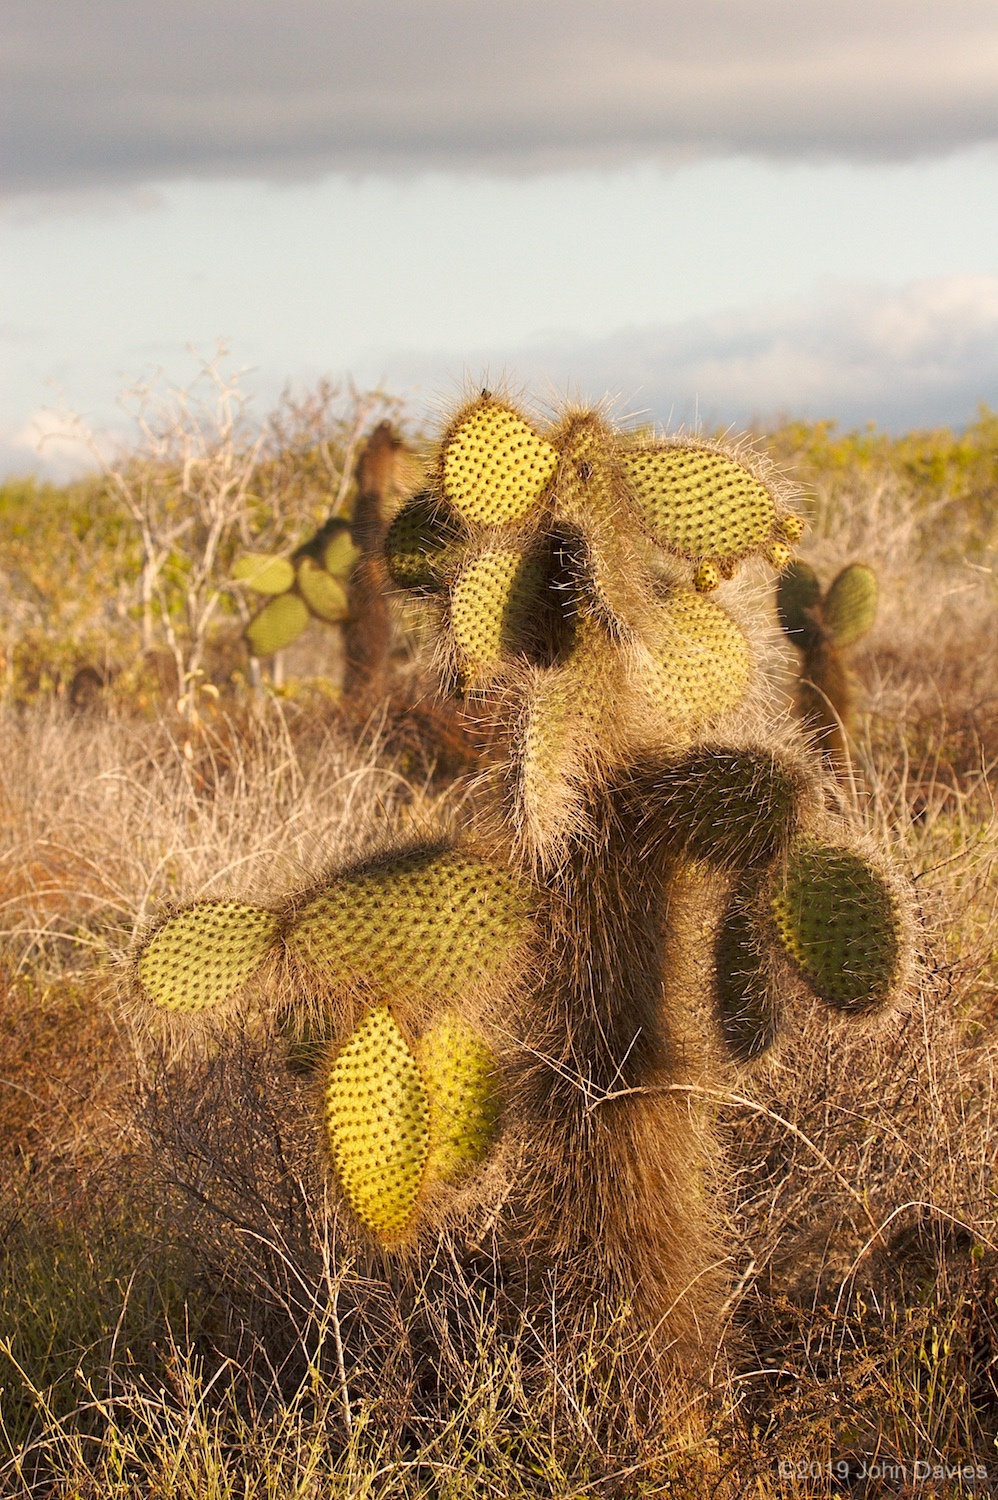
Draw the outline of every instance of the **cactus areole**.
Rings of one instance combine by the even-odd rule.
[[[391,1250],[486,1212],[540,1275],[555,1270],[583,1307],[597,1297],[628,1304],[642,1321],[648,1347],[683,1352],[705,1336],[718,1295],[717,1255],[705,1170],[712,1148],[702,1100],[704,1073],[722,1055],[747,1064],[778,1038],[786,999],[796,988],[845,1013],[867,1013],[896,999],[909,963],[907,896],[881,856],[829,819],[808,757],[760,725],[753,649],[738,572],[771,578],[788,564],[803,528],[781,485],[761,463],[707,442],[622,434],[600,412],[573,408],[548,427],[486,391],[459,410],[445,430],[424,489],[400,509],[386,535],[385,560],[394,584],[431,612],[439,672],[487,705],[507,744],[493,816],[477,839],[394,848],[262,911],[232,903],[187,907],[147,938],[136,971],[152,1004],[192,1014],[247,990],[309,995],[300,1016],[275,997],[285,1032],[306,1045],[320,1088],[324,1158],[359,1227]]]

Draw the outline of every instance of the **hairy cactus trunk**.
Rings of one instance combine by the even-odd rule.
[[[660,850],[651,854],[636,825],[639,817],[618,792],[610,791],[589,805],[585,822],[593,836],[575,844],[555,881],[549,933],[551,964],[533,1003],[522,1099],[523,1117],[531,1122],[523,1196],[531,1261],[569,1285],[576,1306],[598,1298],[631,1306],[650,1338],[649,1355],[671,1344],[688,1357],[706,1332],[717,1283],[703,1176],[711,1145],[691,1084],[700,1073],[698,1051],[666,979],[680,934],[682,902],[669,900],[676,868]]]
[[[390,616],[386,597],[387,575],[382,549],[386,526],[385,507],[394,485],[397,454],[403,445],[388,421],[378,425],[358,459],[357,472],[358,491],[351,526],[351,539],[361,554],[354,565],[349,587],[349,614],[344,627],[344,697],[353,704],[380,696],[385,687],[390,639]]]

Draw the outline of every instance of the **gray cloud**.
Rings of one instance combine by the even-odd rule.
[[[0,186],[8,191],[51,190],[191,175],[299,175],[338,169],[410,171],[420,169],[526,170],[727,152],[882,159],[941,152],[998,138],[998,13],[992,0],[718,0],[696,7],[677,0],[322,0],[5,0],[5,60],[0,82],[5,142]]]
[[[482,351],[457,363],[443,355],[382,361],[394,383],[443,390],[447,371],[454,389],[463,375],[472,383],[502,372],[540,397],[556,392],[595,402],[610,394],[621,413],[645,413],[668,427],[697,421],[745,424],[782,415],[836,419],[847,428],[872,422],[891,431],[967,422],[982,401],[998,410],[998,276],[954,276],[921,280],[901,289],[830,288],[814,302],[758,307],[663,327],[627,329],[601,340]]]

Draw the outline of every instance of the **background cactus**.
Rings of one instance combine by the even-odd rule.
[[[596,1297],[627,1303],[642,1323],[641,1343],[656,1368],[709,1340],[718,1283],[712,1209],[702,1184],[713,1149],[698,1091],[721,1046],[738,1063],[760,1056],[780,1030],[777,994],[799,988],[844,1011],[869,1012],[898,996],[909,968],[905,889],[825,813],[814,771],[774,736],[745,743],[738,708],[755,718],[753,649],[732,608],[739,567],[782,564],[801,527],[774,477],[748,460],[697,442],[639,440],[615,431],[598,412],[573,409],[543,432],[512,406],[483,392],[450,422],[426,488],[399,512],[385,539],[388,572],[435,611],[438,665],[487,707],[508,738],[499,828],[492,826],[487,856],[453,838],[387,854],[285,900],[276,920],[288,976],[279,992],[328,1029],[327,1049],[315,1048],[332,1169],[359,1222],[388,1248],[435,1230],[454,1206],[443,1187],[505,1149],[512,1169],[491,1175],[504,1234],[521,1250],[530,1286],[552,1273],[581,1317]],[[702,1035],[701,997],[713,1007],[717,1044]],[[155,935],[138,963],[140,980],[149,969]]]
[[[827,761],[840,770],[849,764],[848,743],[855,730],[855,691],[843,652],[867,633],[875,621],[877,605],[877,580],[874,571],[862,563],[852,563],[843,568],[823,595],[818,577],[808,564],[796,560],[781,576],[777,592],[778,617],[785,632],[801,654],[802,660],[797,696],[798,712]]]
[[[382,690],[392,628],[385,593],[387,579],[382,551],[387,509],[396,479],[396,461],[403,445],[389,421],[380,422],[358,456],[352,520],[334,514],[288,558],[247,552],[234,563],[233,578],[254,592],[272,597],[247,625],[246,640],[254,656],[269,656],[295,642],[312,619],[344,625],[344,695],[355,698]]]

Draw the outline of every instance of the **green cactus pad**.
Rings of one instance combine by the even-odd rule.
[[[747,887],[736,890],[730,899],[715,940],[714,965],[715,1002],[724,1040],[733,1059],[745,1063],[754,1061],[771,1047],[778,1033],[780,1017],[778,994],[771,982],[760,953],[758,936],[752,912],[754,891]]]
[[[249,624],[246,631],[246,637],[251,653],[258,657],[268,657],[283,649],[294,642],[307,626],[310,618],[308,608],[302,599],[295,594],[282,594],[271,600]]]
[[[498,525],[521,520],[535,507],[556,473],[559,457],[557,450],[537,435],[519,414],[492,400],[482,400],[461,420],[444,444],[442,480],[444,496],[464,519],[481,525]]]
[[[237,902],[200,902],[175,915],[160,927],[143,946],[137,965],[138,978],[146,995],[155,1005],[171,1011],[193,1013],[229,1000],[257,972],[277,941],[280,923],[274,913]]]
[[[619,463],[639,513],[651,538],[664,548],[691,559],[740,557],[763,546],[769,541],[777,521],[775,506],[768,489],[748,471],[729,457],[704,449],[674,443],[621,453]]]
[[[331,1155],[337,1176],[353,1211],[365,1226],[388,1243],[402,1237],[411,1219],[424,1174],[429,1150],[429,1105],[418,1065],[387,1006],[381,1005],[367,1014],[341,1049],[331,1069],[325,1095],[325,1118]]]
[[[426,495],[417,495],[397,513],[387,532],[384,547],[388,570],[392,579],[399,587],[421,592],[435,592],[443,587],[446,574],[455,561],[454,542],[461,532],[458,524],[447,513],[443,506]]]
[[[310,611],[321,620],[331,623],[344,619],[348,612],[347,596],[343,584],[308,556],[302,558],[298,564],[297,581],[300,592]]]
[[[510,550],[495,550],[476,557],[463,570],[451,594],[451,622],[455,639],[470,669],[498,664],[503,655],[523,649],[531,623],[542,611],[542,594],[544,579],[544,560],[537,555]]]
[[[744,694],[751,675],[751,656],[745,635],[724,609],[694,589],[677,588],[659,611],[656,628],[646,636],[644,670],[639,673],[636,684],[660,717],[660,726],[664,731],[679,730],[686,732],[738,704]]]
[[[335,880],[300,911],[287,938],[289,951],[317,974],[335,984],[362,980],[390,998],[424,999],[427,994],[448,998],[489,976],[515,949],[532,930],[530,892],[509,874],[462,853],[420,852],[389,858]]]
[[[482,1039],[459,1017],[448,1012],[421,1038],[415,1049],[429,1103],[430,1147],[426,1178],[452,1183],[484,1160],[495,1138],[501,1108],[496,1059]]]
[[[875,620],[878,600],[878,586],[876,574],[869,567],[859,563],[853,563],[842,569],[829,587],[823,606],[823,618],[826,629],[837,646],[846,647],[854,643],[870,630]]]
[[[342,530],[331,537],[324,547],[322,555],[322,565],[326,572],[336,578],[347,578],[354,564],[360,555],[359,549],[354,545],[348,530]]]
[[[788,637],[801,649],[805,649],[810,642],[817,638],[820,628],[821,585],[813,569],[805,562],[797,559],[779,577],[776,593],[777,611],[781,626]]]
[[[258,553],[248,553],[237,559],[232,568],[232,577],[257,593],[268,595],[281,595],[291,588],[294,582],[294,569],[290,561],[284,557]]]
[[[884,876],[866,860],[847,848],[826,846],[811,840],[802,841],[793,852],[771,899],[771,908],[779,938],[818,996],[835,1007],[854,1014],[869,1011],[885,1003],[896,983],[902,963],[902,924],[897,902]]]
[[[815,787],[801,769],[765,751],[719,747],[699,747],[676,761],[636,768],[627,787],[628,797],[642,812],[643,823],[666,847],[723,868],[742,869],[765,865],[785,849],[796,834],[802,809],[818,799]]]

